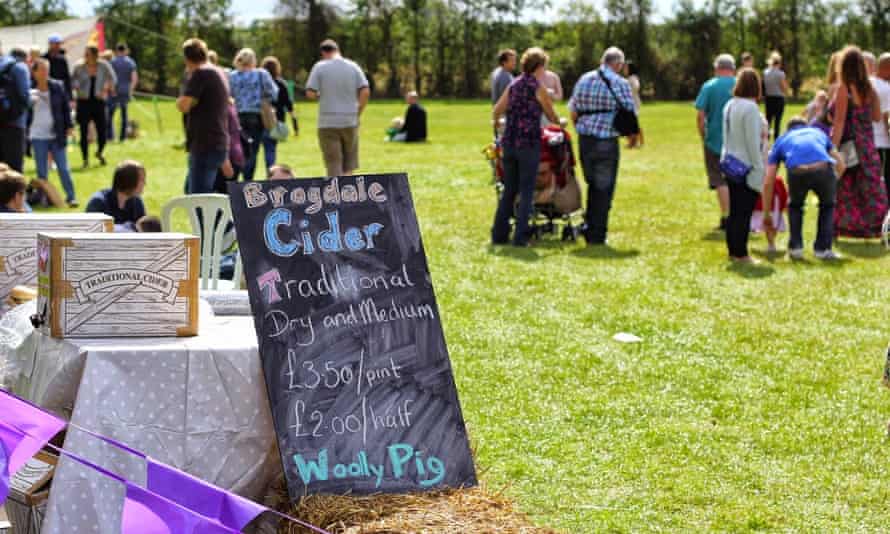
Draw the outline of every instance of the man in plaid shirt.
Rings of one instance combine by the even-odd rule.
[[[589,245],[605,245],[609,214],[614,194],[619,163],[619,133],[612,125],[617,110],[621,107],[631,110],[635,109],[630,84],[617,73],[622,71],[625,61],[624,53],[618,48],[612,47],[604,51],[601,67],[583,75],[575,86],[568,106],[579,136],[579,146],[581,161],[588,187],[588,201],[583,234]],[[604,76],[609,85],[602,80]]]

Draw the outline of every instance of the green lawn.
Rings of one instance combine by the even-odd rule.
[[[422,146],[384,145],[383,128],[404,108],[400,103],[374,103],[365,114],[361,152],[364,172],[407,171],[410,177],[464,411],[483,478],[491,487],[503,487],[537,523],[569,532],[629,531],[884,531],[890,523],[890,448],[886,434],[890,396],[879,384],[887,341],[890,260],[878,242],[843,241],[838,248],[847,259],[840,263],[774,261],[759,267],[729,267],[721,235],[710,232],[718,217],[713,196],[707,188],[690,104],[656,104],[643,107],[646,148],[623,153],[607,250],[595,250],[548,240],[530,249],[491,248],[488,242],[495,201],[488,166],[479,152],[490,137],[488,104],[430,101],[431,143]],[[181,139],[179,120],[171,105],[162,105],[163,135],[154,128],[151,102],[138,102],[131,114],[147,128],[139,141],[108,147],[109,162],[135,156],[148,166],[147,204],[151,213],[182,190],[186,154],[173,148]],[[313,130],[315,105],[298,105],[304,135],[281,146],[281,161],[292,165],[301,176],[320,175],[323,169]],[[80,200],[111,181],[111,167],[73,173]],[[644,338],[641,344],[626,345],[611,341],[616,332],[631,332]],[[805,236],[809,249],[814,236],[815,204],[810,204]],[[752,238],[755,254],[766,249],[763,237]]]

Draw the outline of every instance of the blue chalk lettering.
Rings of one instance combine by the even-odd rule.
[[[322,449],[319,453],[316,461],[304,461],[302,455],[296,453],[293,457],[301,478],[307,486],[312,480],[313,475],[318,480],[328,481],[327,453],[327,449]]]
[[[339,211],[326,212],[326,217],[329,224],[329,230],[322,231],[318,235],[318,245],[321,250],[327,252],[339,252],[343,248],[340,235],[339,224]]]
[[[425,488],[436,485],[442,481],[445,475],[445,466],[443,461],[434,456],[427,458],[426,464],[427,470],[436,475],[434,478],[420,481],[420,485]]]
[[[295,241],[291,241],[287,243],[282,242],[278,234],[278,227],[282,225],[290,225],[292,217],[291,212],[284,208],[277,208],[267,214],[264,224],[264,237],[267,248],[276,255],[283,257],[288,257],[293,256],[297,251],[300,245]]]
[[[345,240],[347,248],[352,251],[359,251],[365,247],[365,242],[361,236],[361,231],[357,228],[349,228],[345,233]]]
[[[407,444],[395,444],[387,447],[394,478],[401,478],[405,471],[403,466],[412,458],[414,451],[413,447]]]

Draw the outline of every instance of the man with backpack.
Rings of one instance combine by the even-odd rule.
[[[10,55],[0,55],[0,162],[4,162],[11,168],[19,172],[23,171],[24,156],[26,144],[27,113],[30,93],[30,74],[26,64],[18,61]]]

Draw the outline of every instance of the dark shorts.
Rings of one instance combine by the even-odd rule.
[[[720,155],[705,147],[704,150],[704,156],[705,164],[708,180],[709,189],[715,189],[719,187],[725,187],[727,184],[720,170]]]

